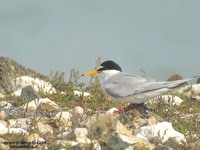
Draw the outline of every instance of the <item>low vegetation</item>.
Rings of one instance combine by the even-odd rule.
[[[72,69],[70,73],[70,77],[67,83],[66,83],[64,78],[65,74],[57,72],[53,75],[53,74],[50,75],[49,80],[57,90],[57,93],[52,94],[40,93],[38,94],[42,97],[47,97],[56,102],[63,110],[67,110],[75,106],[79,106],[97,111],[105,111],[112,107],[119,107],[121,104],[116,103],[108,98],[104,93],[101,88],[99,78],[96,76],[91,76],[91,78],[88,86],[84,83],[79,83],[80,74],[78,70]],[[154,112],[158,115],[164,119],[162,120],[168,121],[172,123],[174,128],[179,131],[185,135],[187,140],[187,144],[182,145],[179,149],[187,149],[187,150],[196,148],[194,146],[200,146],[200,118],[199,114],[200,108],[200,101],[193,100],[186,97],[182,97],[185,101],[179,106],[174,106],[170,104],[167,104],[160,99],[158,103],[154,104],[147,103],[147,107],[150,109],[148,110]],[[1,100],[16,100],[16,106],[23,105],[19,97],[10,96]],[[7,135],[2,138],[13,141],[18,140],[18,141],[24,138],[14,135]],[[79,90],[83,92],[87,92],[91,94],[87,97],[74,95],[74,90]],[[74,118],[74,128],[81,122],[80,118],[79,121]],[[99,58],[96,62],[98,68],[101,61]],[[125,123],[123,120],[129,121],[131,118],[123,118],[122,122]],[[6,120],[13,119],[8,117]],[[50,142],[52,137],[50,137],[49,140]],[[126,116],[130,117],[130,114]],[[34,123],[33,127],[34,129]]]

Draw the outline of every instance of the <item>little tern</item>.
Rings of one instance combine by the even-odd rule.
[[[181,86],[188,81],[194,79],[195,77],[191,78],[178,80],[174,81],[169,81],[157,82],[153,79],[151,78],[147,78],[135,75],[128,74],[123,72],[122,71],[121,67],[116,63],[113,61],[109,60],[102,63],[101,64],[99,68],[83,74],[82,76],[89,76],[95,74],[99,74],[102,80],[101,85],[104,92],[112,99],[117,102],[124,103],[132,103],[141,104],[151,99],[159,96],[162,95],[170,90],[178,87]]]

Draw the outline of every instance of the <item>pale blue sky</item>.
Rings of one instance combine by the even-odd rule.
[[[140,74],[140,69],[145,69],[148,76],[161,80],[165,80],[173,74],[178,73],[184,77],[188,77],[200,74],[200,1],[196,0],[137,0],[58,0],[33,0],[16,0],[12,1],[4,0],[0,0],[0,55],[6,56],[10,57],[25,66],[44,74],[49,75],[51,70],[58,71],[66,73],[66,80],[68,80],[70,70],[74,68],[78,69],[81,74],[94,68],[96,58],[100,57],[104,60],[113,60],[120,64],[124,72],[135,74]]]

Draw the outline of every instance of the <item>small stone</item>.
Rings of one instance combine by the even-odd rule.
[[[8,117],[10,118],[14,118],[12,119],[16,118],[27,117],[31,116],[35,116],[36,114],[36,112],[32,110],[29,110],[29,109],[25,111],[23,108],[19,107],[14,107],[7,109],[3,109]]]
[[[77,146],[79,144],[75,141],[63,140],[56,140],[53,144],[57,146],[58,145],[60,145],[62,147],[69,147],[69,148]]]
[[[38,134],[36,133],[32,133],[34,134],[31,134],[25,137],[24,140],[26,142],[31,142],[35,140],[36,139],[40,138]]]
[[[107,144],[108,148],[115,150],[121,150],[123,149],[130,150],[134,149],[134,144],[138,142],[134,139],[126,135],[120,134],[116,134],[110,138]]]
[[[27,142],[36,142],[36,141],[40,142],[44,142],[45,141],[42,137],[41,139],[40,137],[37,133],[33,133],[29,135],[24,138],[24,141]]]
[[[28,135],[30,133],[25,130],[21,128],[9,128],[8,131],[9,134],[24,134]]]
[[[8,120],[10,126],[12,127],[19,128],[20,127],[27,130],[28,128],[31,124],[31,119],[27,118],[20,118],[16,119],[12,119]]]
[[[84,113],[84,109],[82,107],[78,106],[77,105],[74,109],[74,111],[76,114],[83,115]]]
[[[6,127],[8,127],[8,123],[6,121],[2,120],[0,120],[0,123]]]
[[[7,115],[4,110],[0,110],[0,119],[4,119],[8,116]]]
[[[45,111],[53,111],[60,110],[60,108],[56,103],[52,101],[48,98],[39,98],[41,99],[37,99],[33,100],[30,102],[26,104],[25,104],[23,108],[26,109],[26,108],[28,104],[28,109],[32,110],[36,110],[38,108]]]
[[[192,90],[191,91],[195,94],[200,94],[200,84],[193,84],[192,86]]]
[[[160,141],[161,142],[165,142],[169,139],[173,138],[176,141],[181,143],[182,141],[186,141],[185,136],[179,132],[173,129],[172,124],[168,122],[160,122],[155,125],[149,126],[144,126],[139,128],[135,130],[135,136],[138,137],[142,138],[143,136],[143,139],[148,139],[150,141],[159,139]]]
[[[74,134],[76,135],[76,141],[81,144],[90,144],[91,142],[91,141],[88,137],[87,139],[88,131],[86,128],[77,128],[74,130]]]
[[[79,137],[86,137],[88,134],[88,130],[85,128],[76,128],[74,131],[75,135]]]
[[[1,120],[0,123],[0,135],[11,134],[28,134],[26,135],[30,134],[25,130],[21,128],[10,128],[5,125]]]
[[[23,76],[13,79],[12,83],[14,88],[15,88],[15,92],[11,95],[18,96],[22,95],[21,94],[22,88],[23,88],[29,85],[32,85],[35,90],[35,91],[39,92],[50,93],[48,94],[56,93],[56,91],[54,87],[49,83],[45,81],[38,78],[34,78],[27,76]]]
[[[24,141],[29,144],[31,144],[28,146],[36,148],[40,146],[41,146],[46,143],[44,139],[40,137],[37,133],[33,133],[29,135],[24,138]]]
[[[22,89],[20,97],[21,97],[22,102],[26,102],[26,103],[36,99],[37,98],[39,98],[40,97],[38,93],[35,91],[32,85],[29,85],[23,88]]]
[[[5,143],[9,141],[4,140],[6,139],[0,138],[0,149],[3,150],[9,150],[10,149],[8,144]]]
[[[69,112],[65,111],[57,113],[53,119],[57,121],[57,125],[60,126],[64,125],[67,126],[71,126],[72,124],[72,122],[70,121],[72,117],[72,116]]]
[[[93,148],[95,150],[101,150],[101,146],[97,140],[92,140]]]
[[[48,124],[44,124],[40,122],[37,123],[37,128],[39,132],[39,133],[44,134],[49,132],[49,133],[53,134],[53,128]]]
[[[87,92],[81,92],[77,90],[74,90],[74,95],[81,97],[82,96],[86,97],[90,97],[90,94]]]
[[[200,95],[192,95],[192,99],[195,100],[200,101]]]
[[[2,122],[0,122],[0,135],[2,135],[7,134],[8,130],[8,129],[4,123]]]
[[[0,92],[0,98],[5,98],[6,96],[6,95]]]
[[[177,90],[178,93],[185,96],[190,97],[192,94],[192,90],[191,92],[192,86],[193,85],[187,85],[183,86],[178,89]]]
[[[97,117],[98,119],[101,115],[102,117],[102,114],[94,114],[90,116],[89,116],[79,124],[81,124],[81,126],[84,126],[88,128],[91,128],[97,120]]]
[[[69,136],[70,132],[66,131],[62,133],[61,133],[56,136],[57,139],[65,139]]]
[[[8,102],[4,101],[0,101],[0,108],[12,108],[12,105]]]

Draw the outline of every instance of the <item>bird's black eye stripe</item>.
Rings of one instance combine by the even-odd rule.
[[[102,68],[100,68],[96,71],[101,71],[106,70],[103,66]]]

